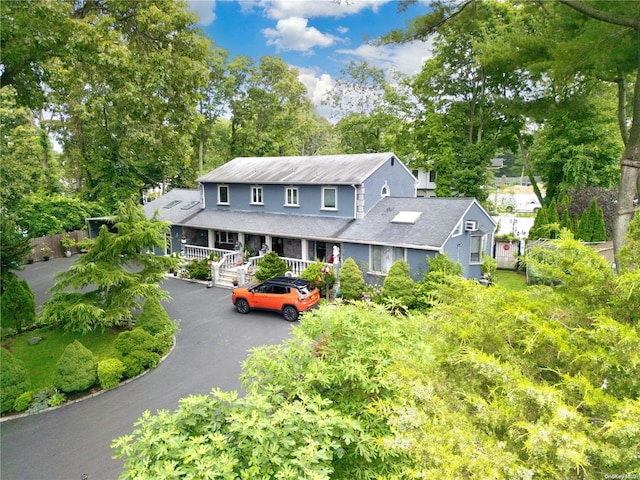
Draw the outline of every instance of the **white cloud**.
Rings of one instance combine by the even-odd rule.
[[[290,18],[278,20],[277,24],[275,29],[268,28],[263,30],[263,33],[267,39],[267,44],[276,46],[279,51],[285,50],[308,51],[317,46],[324,47],[328,47],[334,44],[338,40],[334,36],[322,33],[314,27],[307,27],[308,22],[306,18],[292,17]]]
[[[333,81],[330,75],[326,73],[319,73],[316,69],[302,68],[298,68],[299,73],[298,78],[307,88],[309,98],[319,111],[322,107],[321,103],[325,98],[326,93],[333,88]]]
[[[249,2],[245,0],[240,2],[244,10],[262,7],[268,17],[274,19],[283,19],[291,17],[302,17],[306,18],[321,17],[328,17],[339,18],[355,14],[363,10],[368,9],[377,12],[381,6],[394,0],[359,0],[355,1],[349,0],[334,1],[328,0],[257,0]]]
[[[415,42],[399,45],[388,45],[376,46],[367,44],[363,44],[355,49],[338,49],[335,53],[345,56],[345,65],[350,60],[361,61],[365,61],[371,65],[386,70],[392,68],[407,75],[414,75],[420,71],[424,62],[431,56],[433,46],[431,41],[426,42]]]
[[[189,4],[188,8],[189,10],[198,14],[200,19],[198,23],[203,26],[207,26],[211,24],[216,18],[215,10],[216,4],[216,0],[189,0]]]

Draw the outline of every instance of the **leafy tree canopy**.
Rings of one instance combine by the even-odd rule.
[[[103,225],[89,252],[81,256],[69,270],[61,273],[52,289],[54,296],[44,304],[42,316],[44,322],[59,323],[68,330],[85,332],[99,327],[103,328],[130,323],[135,310],[143,305],[145,298],[168,299],[167,292],[158,288],[158,284],[164,277],[164,273],[171,267],[177,267],[177,259],[147,253],[156,248],[165,249],[169,223],[158,220],[157,216],[147,219],[141,207],[131,200],[119,205],[113,220],[113,232]]]

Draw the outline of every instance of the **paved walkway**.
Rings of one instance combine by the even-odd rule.
[[[173,352],[159,367],[135,381],[78,403],[35,415],[5,421],[0,424],[1,442],[0,477],[4,480],[80,480],[83,474],[88,475],[88,480],[115,480],[122,471],[122,461],[112,459],[111,443],[114,438],[132,432],[134,423],[145,410],[176,409],[180,398],[193,394],[207,393],[215,386],[227,391],[240,389],[241,362],[246,358],[248,349],[259,345],[279,343],[289,336],[291,326],[280,315],[257,312],[242,316],[236,313],[230,299],[230,290],[214,288],[208,289],[203,285],[175,279],[167,279],[162,286],[171,293],[172,301],[165,305],[171,318],[180,320],[180,330],[177,335],[177,345]],[[65,269],[78,258],[74,256],[29,265],[19,275],[30,283],[39,304],[48,297],[47,290],[52,284],[55,273]]]

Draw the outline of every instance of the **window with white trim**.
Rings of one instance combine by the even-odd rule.
[[[252,186],[251,191],[251,204],[255,204],[262,205],[263,203],[263,188],[260,186]]]
[[[477,264],[482,263],[482,253],[484,250],[486,242],[486,235],[470,235],[470,256],[469,260],[471,264]]]
[[[298,189],[297,187],[286,187],[285,192],[285,206],[299,206],[299,202]]]
[[[337,188],[333,187],[322,187],[322,209],[326,209],[335,210],[337,209]]]
[[[218,185],[218,204],[229,204],[229,189],[228,185]]]
[[[385,183],[381,189],[381,197],[385,197],[390,196],[390,189],[387,183]]]
[[[370,265],[372,271],[380,273],[387,274],[392,264],[396,261],[405,259],[405,248],[397,247],[374,245],[370,245],[370,252],[371,260]]]

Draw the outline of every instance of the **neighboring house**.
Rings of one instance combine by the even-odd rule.
[[[267,250],[274,250],[298,270],[316,259],[331,261],[333,246],[339,246],[341,260],[351,256],[360,266],[370,283],[382,281],[393,261],[404,258],[410,265],[412,278],[419,280],[428,269],[426,258],[441,252],[462,263],[465,277],[478,278],[483,255],[490,255],[496,224],[474,198],[416,198],[416,177],[392,152],[366,154],[318,156],[237,158],[199,178],[200,191],[174,190],[143,207],[149,216],[158,210],[161,218],[172,222],[171,251],[206,252],[210,250],[228,257],[233,252],[243,252],[248,264],[255,264],[255,257]]]
[[[416,196],[421,197],[435,197],[436,181],[436,172],[433,170],[426,171],[424,168],[412,169],[412,174],[416,177],[417,181],[417,189]]]

